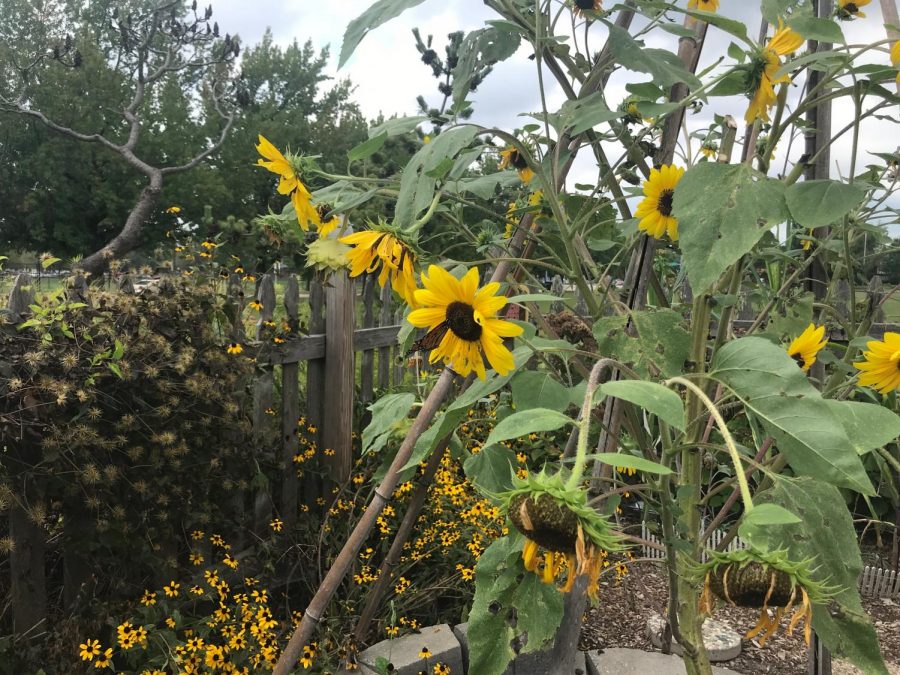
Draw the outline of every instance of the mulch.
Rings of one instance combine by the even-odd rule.
[[[665,613],[668,593],[664,569],[657,563],[642,562],[631,565],[630,573],[618,582],[612,580],[601,586],[600,601],[596,607],[589,608],[583,626],[580,648],[586,650],[618,647],[657,651],[651,644],[646,627],[648,617]],[[765,648],[760,648],[757,640],[743,640],[743,648],[740,656],[730,661],[717,664],[747,675],[797,675],[807,672],[807,648],[803,640],[802,631],[796,631],[792,637],[787,636],[782,629],[767,641]],[[862,604],[873,620],[883,653],[891,673],[900,675],[900,603],[886,599],[864,598]],[[758,610],[727,606],[720,603],[713,617],[731,626],[741,636],[754,626],[758,618]],[[834,672],[848,675],[859,672],[847,664],[836,662]]]

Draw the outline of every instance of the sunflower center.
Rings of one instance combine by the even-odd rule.
[[[510,161],[513,166],[517,169],[525,169],[528,165],[526,160],[517,150],[513,150],[510,155]]]
[[[575,0],[575,4],[579,9],[584,10],[589,10],[593,9],[594,5],[594,0]]]
[[[661,192],[658,198],[657,205],[657,209],[662,215],[667,217],[671,215],[673,203],[673,197],[674,193],[672,189],[666,189]]]
[[[848,3],[842,8],[850,14],[856,14],[859,10],[857,4],[853,3]]]
[[[458,301],[454,301],[447,306],[446,315],[446,322],[451,331],[459,338],[469,342],[474,342],[480,339],[482,332],[482,326],[475,320],[474,309],[471,305]]]
[[[798,364],[801,369],[805,366],[805,361],[800,353],[798,352],[799,353],[792,354],[790,355],[792,359],[794,359]]]

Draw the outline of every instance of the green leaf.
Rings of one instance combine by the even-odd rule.
[[[520,184],[520,180],[516,171],[503,171],[483,176],[468,177],[449,183],[447,188],[460,194],[469,192],[482,199],[488,200],[494,198],[497,190]]]
[[[389,119],[379,125],[374,126],[370,128],[368,134],[370,139],[385,133],[390,137],[401,135],[412,132],[420,124],[429,120],[428,116],[405,116]]]
[[[852,446],[858,455],[862,455],[895,441],[900,435],[900,416],[888,409],[877,404],[851,401],[837,401],[826,398],[825,402],[835,418],[843,427]]]
[[[559,116],[564,127],[569,127],[569,134],[577,135],[602,123],[622,117],[623,112],[610,110],[606,104],[604,92],[595,92],[585,97],[564,103],[559,112]]]
[[[554,638],[562,618],[564,596],[551,584],[543,584],[537,574],[526,573],[521,561],[521,537],[504,537],[493,542],[481,556],[476,567],[476,588],[469,620],[468,632],[470,656],[469,672],[481,675],[502,675],[516,654],[512,646],[517,645],[523,654],[542,650]]]
[[[398,393],[384,396],[367,408],[372,414],[371,420],[362,433],[362,450],[363,454],[380,451],[386,444],[391,434],[396,428],[397,422],[405,420],[411,407],[415,401],[415,396],[410,393]]]
[[[107,363],[109,370],[113,373],[120,379],[124,379],[123,374],[119,365],[114,363]]]
[[[725,270],[752,248],[774,223],[782,222],[787,216],[783,195],[784,187],[782,182],[765,176],[743,164],[732,165],[707,162],[696,165],[684,174],[675,191],[673,213],[678,219],[678,228],[685,270],[695,292],[704,292],[714,285]]]
[[[844,36],[840,27],[835,21],[826,18],[808,17],[799,17],[788,21],[788,26],[807,40],[814,40],[829,43],[837,43],[842,44],[844,41]]]
[[[801,519],[783,507],[776,504],[768,503],[758,505],[743,515],[742,523],[751,523],[757,525],[778,525],[800,523]]]
[[[786,14],[786,10],[796,4],[797,0],[762,0],[761,8],[763,17],[771,26],[777,26],[779,19],[783,18]]]
[[[368,139],[351,149],[348,153],[348,162],[358,161],[370,157],[381,149],[384,145],[388,137],[387,132],[383,132],[378,135]]]
[[[345,31],[339,59],[338,68],[342,68],[365,36],[371,31],[392,19],[398,16],[406,10],[421,4],[425,0],[378,0],[365,11],[349,23]]]
[[[484,444],[485,448],[503,441],[525,436],[531,433],[556,430],[567,424],[575,422],[569,417],[554,410],[543,408],[533,408],[526,411],[513,413],[498,423],[492,430]]]
[[[46,256],[41,258],[41,263],[42,269],[46,269],[53,265],[62,259],[56,257],[50,256]]]
[[[474,140],[478,129],[469,125],[456,127],[446,130],[429,143],[424,145],[410,160],[402,173],[400,188],[395,211],[395,221],[398,226],[407,227],[411,226],[418,215],[428,207],[433,199],[437,180],[428,174],[439,167],[445,159],[454,157]]]
[[[536,408],[547,408],[560,412],[564,411],[570,405],[570,392],[565,386],[546,372],[522,370],[515,375],[511,382],[512,397],[518,411],[523,412]]]
[[[630,367],[643,377],[669,377],[680,375],[684,369],[684,363],[690,352],[690,335],[684,326],[684,319],[680,314],[670,309],[651,309],[632,313],[637,339],[625,332],[627,317],[621,316],[603,317],[596,322],[592,329],[598,344],[598,353],[612,357]]]
[[[653,74],[653,80],[662,85],[668,87],[680,82],[686,83],[690,89],[698,89],[701,85],[699,79],[684,68],[682,61],[672,52],[660,49],[643,47],[631,37],[628,31],[615,25],[607,23],[609,30],[609,39],[612,52],[617,62],[629,70]]]
[[[491,26],[470,32],[464,39],[459,49],[459,59],[452,72],[453,78],[453,98],[454,104],[458,109],[465,100],[476,77],[483,75],[484,69],[510,57],[516,52],[521,41],[520,34]]]
[[[746,337],[729,342],[720,349],[715,358],[710,376],[728,386],[776,441],[776,446],[786,457],[795,473],[825,480],[837,486],[850,488],[866,495],[875,493],[858,454],[849,451],[852,445],[841,423],[833,418],[833,411],[784,349],[759,337]]]
[[[377,194],[377,188],[364,191],[357,186],[346,181],[338,181],[332,184],[313,192],[313,195],[318,202],[328,204],[336,212],[343,212],[361,205],[365,203]],[[294,209],[289,201],[287,205]],[[294,222],[293,216],[290,222]]]
[[[644,458],[625,453],[595,453],[587,456],[587,459],[598,461],[605,464],[616,467],[630,468],[647,473],[661,475],[668,475],[673,473],[671,469],[662,465]]]
[[[677,429],[682,430],[686,428],[683,402],[680,396],[672,390],[662,385],[652,382],[636,380],[621,380],[606,383],[601,386],[601,392],[606,395],[615,397],[632,403],[657,416],[660,420]]]
[[[785,196],[791,217],[806,228],[822,227],[836,222],[859,205],[865,197],[866,193],[865,189],[858,186],[830,180],[813,180],[796,183],[786,189]]]
[[[772,489],[756,496],[760,506],[765,503],[777,504],[799,517],[802,522],[774,528],[761,528],[757,536],[761,544],[770,549],[786,549],[794,562],[812,558],[812,571],[814,580],[843,589],[834,597],[829,599],[826,604],[813,607],[813,627],[833,656],[848,659],[865,673],[875,675],[887,675],[874,629],[862,607],[857,585],[862,566],[856,532],[843,496],[838,489],[821,481],[808,478],[791,479],[779,478]]]
[[[746,25],[740,21],[734,20],[713,12],[686,9],[685,14],[689,15],[716,27],[742,40],[749,45],[752,44],[748,36]]]
[[[498,446],[487,447],[467,458],[462,466],[468,479],[480,489],[491,494],[497,494],[513,489],[513,472],[512,467],[516,465],[515,453],[504,446]]]

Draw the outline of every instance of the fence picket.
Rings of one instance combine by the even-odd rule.
[[[311,435],[317,449],[317,453],[306,467],[307,469],[322,466],[322,453],[323,399],[325,381],[324,363],[322,359],[309,360],[307,365],[306,414],[308,425],[317,429]],[[310,281],[309,292],[309,305],[310,311],[309,334],[324,334],[326,326],[324,313],[325,297],[324,289],[318,278]],[[313,471],[305,470],[303,484],[304,503],[311,508],[322,493],[322,487],[318,478]]]
[[[374,350],[368,349],[362,353],[360,379],[360,401],[364,404],[370,403],[373,398],[374,376]],[[363,327],[367,329],[375,327],[375,315],[374,311],[375,289],[376,280],[373,276],[369,275],[365,282],[362,299],[364,307]]]
[[[325,382],[323,405],[329,416],[328,424],[322,428],[322,444],[325,452],[334,452],[324,458],[332,480],[339,484],[349,479],[353,462],[351,441],[352,437],[354,382],[354,358],[353,341],[354,319],[354,285],[346,270],[332,274],[325,292],[326,331]]]
[[[384,390],[388,389],[390,385],[391,359],[391,346],[385,346],[378,349],[378,385],[379,389]],[[393,317],[391,308],[392,298],[392,293],[390,285],[386,285],[382,288],[381,295],[381,302],[380,325],[385,326],[391,325]]]
[[[282,364],[281,411],[281,455],[282,485],[280,514],[289,531],[296,522],[298,510],[298,476],[292,460],[297,451],[297,422],[300,415],[299,388],[299,362],[291,362]],[[299,329],[299,285],[295,275],[290,275],[286,280],[283,301],[286,313],[285,320],[292,334],[296,335]]]
[[[272,437],[271,413],[274,405],[275,388],[274,383],[274,367],[270,364],[260,364],[260,371],[254,382],[253,411],[252,415],[255,444],[258,449]],[[264,322],[271,322],[274,316],[275,302],[275,292],[274,277],[270,274],[264,274],[257,289],[256,300],[262,305],[259,312],[259,319],[256,326],[256,340],[262,339],[265,331]],[[257,534],[266,533],[272,510],[271,498],[267,490],[261,489],[256,494],[254,505],[254,529]],[[242,298],[236,298],[235,302],[239,304]],[[242,315],[238,311],[238,318]]]

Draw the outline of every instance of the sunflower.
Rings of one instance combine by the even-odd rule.
[[[872,0],[839,0],[837,11],[838,18],[842,20],[851,20],[856,17],[863,18],[867,16],[858,9],[869,4]]]
[[[752,63],[750,74],[751,85],[749,89],[754,92],[749,106],[745,116],[745,121],[751,125],[757,118],[764,122],[769,122],[768,110],[776,103],[775,85],[790,82],[790,77],[786,74],[776,79],[775,76],[781,65],[780,57],[788,55],[801,47],[804,41],[802,37],[779,21],[779,27],[764,49],[760,51]]]
[[[511,166],[516,169],[520,178],[525,184],[529,184],[534,177],[534,172],[529,166],[525,157],[516,149],[512,147],[508,148],[500,152],[501,160],[499,167],[501,170]]]
[[[442,360],[463,377],[474,371],[483,381],[486,377],[483,356],[500,375],[506,375],[515,366],[512,354],[503,343],[503,338],[513,337],[523,333],[523,328],[510,322],[495,318],[498,311],[506,305],[506,297],[496,295],[501,284],[492,281],[478,290],[478,270],[473,266],[460,281],[439,266],[431,265],[427,273],[421,273],[424,289],[415,290],[415,301],[423,307],[410,313],[408,319],[413,326],[430,329],[428,335],[416,344],[423,348],[427,348],[423,343],[429,340],[438,343],[431,347],[430,363]]]
[[[900,388],[900,333],[886,332],[883,341],[871,341],[867,343],[867,350],[863,355],[864,361],[854,363],[855,367],[863,372],[860,376],[859,383],[864,386],[871,386],[884,395]]]
[[[677,219],[671,215],[673,203],[674,190],[686,169],[672,165],[663,165],[657,169],[653,168],[649,178],[643,185],[643,191],[645,198],[638,206],[634,214],[636,218],[640,218],[638,228],[659,240],[667,233],[673,241],[678,241]]]
[[[414,265],[416,257],[409,244],[402,239],[396,231],[390,229],[383,223],[379,223],[370,229],[354,233],[340,238],[339,242],[353,247],[347,255],[350,265],[350,276],[355,277],[365,273],[373,273],[379,270],[378,283],[382,288],[390,278],[391,286],[410,307],[416,307],[414,293],[416,289]]]
[[[600,12],[602,9],[602,4],[601,0],[573,0],[573,5],[572,10],[574,14],[584,16],[586,12]]]
[[[826,346],[827,341],[824,337],[825,325],[816,327],[813,323],[810,323],[803,333],[793,340],[787,350],[788,355],[795,360],[804,372],[808,371],[811,366],[815,363],[817,353]]]
[[[706,158],[712,160],[716,159],[718,152],[718,147],[714,142],[710,141],[706,141],[701,145],[700,149],[700,153]]]
[[[688,0],[688,9],[692,9],[710,12],[716,12],[720,4],[720,0]]]
[[[317,207],[317,214],[319,218],[318,233],[319,237],[322,238],[326,237],[341,224],[341,220],[337,214],[332,214],[330,218],[328,216],[331,211],[329,207],[323,204]]]
[[[890,52],[890,59],[892,64],[894,68],[900,69],[900,39],[892,45]],[[900,72],[897,73],[896,80],[900,84]]]
[[[226,348],[226,352],[229,354],[234,354],[234,355],[242,353],[243,349],[241,343],[231,342]]]
[[[261,133],[258,137],[260,143],[255,147],[263,158],[257,160],[258,165],[280,176],[279,184],[277,189],[280,194],[289,195],[297,216],[300,226],[304,231],[308,231],[310,222],[317,226],[321,225],[318,212],[311,202],[311,195],[309,191],[299,178],[296,158],[290,154],[286,157],[269,141]]]

